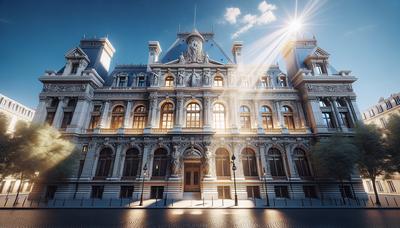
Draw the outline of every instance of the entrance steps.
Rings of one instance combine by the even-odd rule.
[[[183,195],[183,199],[188,200],[200,200],[201,198],[201,193],[199,192],[184,192]]]

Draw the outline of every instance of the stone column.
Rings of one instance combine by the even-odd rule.
[[[101,118],[99,128],[106,128],[108,127],[108,123],[107,122],[109,110],[110,102],[108,101],[107,100],[104,104],[103,113],[102,111]]]
[[[142,158],[141,168],[139,172],[140,174],[140,179],[142,179],[144,174],[144,170],[143,169],[146,164],[147,167],[147,172],[146,179],[148,179],[151,175],[150,176],[151,167],[151,163],[149,158],[151,151],[151,145],[147,144],[144,147],[143,151]]]
[[[280,102],[278,101],[276,101],[274,102],[277,115],[278,115],[279,125],[280,128],[283,129],[285,128],[284,121],[281,110]]]
[[[232,132],[237,134],[239,133],[238,126],[239,126],[238,121],[238,117],[239,111],[237,105],[237,101],[233,94],[231,94],[229,107],[226,107],[225,110],[226,113],[230,113],[230,119],[229,119],[231,124]]]
[[[124,121],[123,128],[132,128],[131,119],[132,105],[132,101],[128,101],[127,104],[127,105],[124,117]]]
[[[300,127],[303,128],[307,128],[306,123],[304,112],[302,106],[301,101],[297,101],[299,102],[296,102],[297,108],[299,114],[298,117],[299,115],[299,119]]]
[[[203,130],[206,131],[211,131],[212,127],[211,126],[211,112],[212,114],[211,107],[211,98],[209,97],[204,97],[203,115]]]
[[[148,120],[148,124],[147,128],[152,128],[156,127],[156,121],[157,105],[158,101],[157,100],[157,95],[154,94],[150,96],[150,104]]]
[[[61,97],[60,96],[59,101],[56,111],[55,116],[53,121],[52,126],[57,129],[60,128],[62,121],[64,109],[65,106],[68,101],[67,102],[67,98]]]
[[[336,105],[336,97],[332,97],[334,98],[329,98],[330,103],[332,108],[332,112],[334,116],[335,122],[337,124],[338,128],[342,130],[343,129],[343,125],[338,109]]]
[[[349,103],[350,102],[352,101],[347,97],[345,99],[346,106],[351,120],[352,125],[355,126],[356,122],[353,111]]]
[[[45,99],[41,99],[36,109],[34,117],[32,121],[33,123],[38,124],[43,124],[46,119],[47,111],[47,103]]]
[[[293,161],[292,152],[290,144],[286,144],[285,147],[286,155],[289,167],[289,168],[291,175],[289,178],[294,179],[299,179],[299,177],[297,171],[297,170]]]
[[[327,127],[324,122],[322,116],[322,112],[319,103],[318,99],[312,99],[314,100],[309,100],[308,107],[309,112],[312,117],[310,117],[314,120],[310,120],[314,122],[312,124],[311,122],[313,129],[314,127],[317,132],[325,132],[327,131]]]
[[[361,114],[358,108],[358,106],[356,102],[356,99],[354,98],[350,98],[349,101],[350,103],[349,104],[351,109],[353,113],[354,120],[357,122],[357,121],[361,121],[362,119]]]
[[[174,131],[181,131],[182,129],[183,123],[182,125],[183,117],[183,96],[179,95],[178,95],[176,100],[175,113],[174,127]]]
[[[84,122],[86,117],[89,110],[89,106],[90,102],[89,101],[85,99],[80,99],[82,100],[79,100],[76,106],[74,111],[72,120],[70,125],[68,129],[67,130],[68,132],[72,132],[79,133],[84,127]]]
[[[121,164],[121,157],[122,151],[124,147],[124,144],[120,143],[120,145],[119,143],[116,149],[116,152],[114,160],[112,174],[110,179],[115,180],[116,180],[120,179],[120,175],[119,177],[118,175]]]
[[[82,172],[80,179],[85,180],[90,180],[93,176],[93,168],[96,158],[96,149],[94,145],[90,144],[89,145],[88,151],[86,155]]]
[[[256,101],[254,101],[255,111],[256,115],[257,127],[257,133],[259,134],[263,134],[265,133],[263,128],[262,121],[262,115],[261,110],[259,106],[259,103]]]

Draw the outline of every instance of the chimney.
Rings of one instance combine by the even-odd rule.
[[[241,41],[236,41],[233,43],[232,50],[232,54],[234,58],[234,62],[237,64],[243,63],[242,62],[242,58],[241,51],[242,53],[243,42]]]
[[[157,63],[159,59],[158,59],[160,54],[162,50],[160,45],[158,41],[149,41],[148,44],[149,49],[148,64]]]

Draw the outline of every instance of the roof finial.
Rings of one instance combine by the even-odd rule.
[[[197,6],[195,3],[194,10],[194,16],[193,25],[193,29],[196,29],[196,16]]]

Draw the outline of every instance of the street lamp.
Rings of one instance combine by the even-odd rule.
[[[263,168],[264,182],[265,187],[266,201],[266,206],[268,207],[270,206],[269,201],[268,193],[267,188],[266,173],[265,168]]]
[[[143,171],[142,183],[141,194],[140,202],[139,206],[143,206],[143,200],[144,184],[145,178],[147,170],[147,164],[146,162],[143,168],[144,173]]]
[[[236,158],[233,154],[231,158],[232,162],[232,167],[234,179],[234,183],[235,195],[235,206],[238,206],[237,192],[236,185],[236,178],[235,173],[236,169],[237,169],[234,161],[235,161]]]

